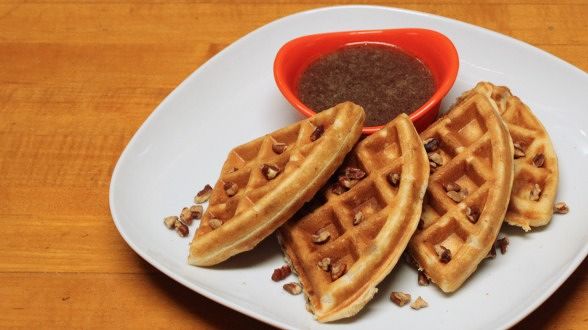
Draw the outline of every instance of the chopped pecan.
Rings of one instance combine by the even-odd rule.
[[[436,151],[439,148],[440,142],[438,139],[434,138],[429,138],[424,141],[424,147],[427,153]]]
[[[200,205],[193,205],[190,207],[190,211],[193,219],[197,219],[195,220],[201,219],[203,212],[203,207]]]
[[[497,254],[496,253],[496,247],[493,243],[485,259],[493,259],[495,258]]]
[[[333,185],[331,189],[331,190],[334,194],[339,195],[345,192],[346,191],[345,187],[344,187],[338,182],[334,184]]]
[[[275,178],[280,172],[281,171],[280,168],[274,165],[268,164],[264,164],[261,169],[261,171],[264,176],[267,180],[271,180]]]
[[[477,209],[473,209],[467,206],[466,205],[465,212],[466,216],[470,222],[474,224],[477,223],[478,219],[479,219],[480,213]]]
[[[347,178],[354,180],[359,180],[363,179],[366,175],[366,172],[358,168],[352,167],[347,167],[344,172],[344,176]]]
[[[344,176],[340,176],[338,180],[338,183],[345,188],[350,189],[354,186],[359,182],[359,180],[351,179]]]
[[[224,183],[223,187],[227,195],[227,196],[231,197],[238,193],[239,188],[237,184],[233,182],[229,181],[228,181]]]
[[[455,191],[449,191],[446,193],[448,197],[452,199],[454,202],[459,203],[463,200],[464,196],[460,193]]]
[[[436,166],[442,166],[443,164],[443,159],[441,155],[439,153],[435,152],[432,152],[428,153],[428,159],[432,162],[436,164]]]
[[[179,217],[180,221],[181,221],[187,225],[191,225],[193,221],[193,218],[192,213],[188,207],[184,207],[181,212]]]
[[[530,192],[529,199],[532,201],[537,201],[540,199],[541,193],[542,191],[540,186],[538,185],[540,184],[535,183],[532,188]]]
[[[285,143],[281,143],[277,142],[273,144],[272,147],[273,152],[277,154],[281,154],[286,150],[287,146]]]
[[[543,154],[537,154],[533,159],[533,165],[536,167],[543,167],[543,166],[545,162],[545,158]]]
[[[446,192],[454,191],[456,192],[460,192],[462,188],[460,185],[454,182],[450,182],[445,184],[444,183],[443,188],[444,188]]]
[[[362,221],[364,217],[362,212],[360,211],[358,211],[354,216],[353,220],[353,224],[354,226],[357,225],[362,222]]]
[[[277,282],[282,280],[289,276],[291,272],[291,267],[287,264],[284,265],[278,268],[274,269],[273,273],[271,277],[272,280]]]
[[[326,228],[320,228],[316,233],[312,235],[312,239],[313,243],[320,244],[321,244],[325,242],[330,238],[331,234]]]
[[[208,221],[208,226],[209,224],[210,228],[214,230],[215,229],[219,228],[223,223],[223,221],[219,219],[213,218]]]
[[[187,225],[178,220],[174,222],[174,227],[179,236],[184,237],[186,237],[189,233],[189,229]]]
[[[179,220],[177,216],[168,216],[164,218],[164,225],[169,229],[174,229],[174,226],[175,222]]]
[[[401,292],[394,292],[396,291],[392,292],[390,296],[390,300],[397,305],[401,307],[405,305],[410,302],[411,298],[411,295],[407,293]]]
[[[212,193],[212,188],[210,185],[206,184],[202,190],[198,192],[196,196],[194,198],[194,202],[198,204],[200,204],[206,202],[210,197]]]
[[[451,261],[452,256],[451,251],[442,245],[438,245],[440,246],[435,246],[435,250],[438,256],[441,263],[447,263],[450,261]]]
[[[302,292],[302,288],[301,285],[295,282],[291,282],[283,285],[283,289],[292,295],[297,295],[301,293]]]
[[[565,202],[558,202],[554,204],[554,208],[553,209],[554,213],[559,214],[565,214],[569,212],[569,208]]]
[[[341,262],[337,262],[337,263],[331,266],[331,280],[334,281],[341,277],[342,276],[346,273],[347,267],[345,263]]]
[[[421,286],[428,286],[430,283],[430,281],[428,277],[423,270],[419,269],[418,270],[418,285]]]
[[[397,173],[390,173],[387,175],[387,179],[390,184],[394,187],[398,187],[398,186],[400,182],[400,175]]]
[[[507,248],[509,244],[509,241],[507,237],[506,236],[496,240],[496,244],[497,246],[500,250],[503,255],[507,252]]]
[[[410,306],[412,308],[416,310],[427,307],[428,305],[428,304],[423,298],[419,296]]]
[[[324,126],[322,125],[318,125],[313,132],[310,137],[311,141],[313,142],[320,138],[323,135],[324,131]]]
[[[327,272],[330,270],[331,264],[331,258],[327,257],[324,257],[319,261],[317,265],[324,271]]]
[[[516,143],[513,143],[514,149],[514,158],[517,159],[523,157],[525,157],[525,151],[522,144],[518,142],[514,142]]]

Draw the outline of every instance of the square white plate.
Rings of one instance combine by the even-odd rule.
[[[588,164],[588,74],[549,54],[522,42],[472,25],[428,14],[382,7],[360,6],[344,6],[308,11],[277,20],[245,36],[221,52],[193,73],[165,99],[140,128],[124,151],[114,171],[110,189],[110,203],[113,219],[122,236],[139,255],[166,274],[189,288],[236,310],[282,328],[388,328],[393,324],[395,328],[404,329],[416,327],[442,329],[478,328],[489,329],[507,327],[517,322],[544,301],[570,274],[588,254],[588,202],[588,176],[583,174]],[[572,210],[565,216],[556,215],[549,226],[526,234],[515,228],[502,228],[511,241],[508,253],[484,263],[459,291],[451,295],[442,294],[435,286],[418,287],[416,273],[402,262],[379,286],[380,291],[357,317],[332,324],[318,324],[305,309],[303,295],[291,296],[270,278],[273,269],[284,263],[275,238],[271,236],[252,251],[235,257],[217,267],[197,268],[186,264],[189,238],[178,238],[175,232],[166,230],[162,223],[163,216],[179,213],[181,207],[190,205],[194,194],[207,183],[214,183],[227,153],[231,148],[300,119],[275,86],[272,68],[275,55],[280,46],[291,39],[302,35],[332,31],[389,28],[396,27],[421,27],[441,31],[454,42],[460,57],[460,70],[456,83],[442,105],[443,110],[462,92],[483,80],[506,85],[532,108],[550,133],[559,158],[560,180],[558,199],[566,201]],[[417,312],[407,307],[399,308],[389,302],[388,295],[393,290],[401,290],[426,299],[430,306]]]

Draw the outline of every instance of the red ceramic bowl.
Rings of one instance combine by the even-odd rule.
[[[388,44],[399,48],[405,52],[420,59],[430,70],[435,81],[436,90],[430,99],[410,115],[410,117],[418,131],[422,131],[435,120],[438,114],[440,102],[450,89],[455,81],[459,65],[458,54],[453,44],[447,37],[440,33],[432,30],[413,28],[395,29],[339,32],[310,35],[297,38],[290,41],[281,47],[277,54],[274,64],[274,76],[278,87],[287,100],[301,113],[309,117],[316,113],[301,102],[297,95],[298,82],[303,71],[315,60],[322,56],[349,45],[367,43]],[[364,127],[363,132],[368,135],[378,130],[383,126],[374,126],[370,127]]]

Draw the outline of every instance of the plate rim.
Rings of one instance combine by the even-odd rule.
[[[445,21],[494,36],[547,55],[550,59],[565,65],[570,69],[581,74],[588,74],[572,64],[546,51],[519,39],[476,25],[451,18],[425,12],[401,8],[376,5],[337,5],[335,6],[325,6],[297,12],[284,16],[269,22],[245,34],[189,73],[155,108],[147,117],[133,135],[121,153],[112,172],[109,188],[109,205],[112,219],[118,232],[133,251],[159,271],[179,283],[205,297],[243,314],[267,324],[286,329],[294,329],[292,326],[281,321],[267,317],[227,299],[213,291],[197,285],[178,275],[156,260],[134,243],[128,236],[119,219],[116,202],[114,195],[117,188],[122,164],[126,162],[132,146],[136,144],[139,137],[146,128],[156,117],[160,116],[166,104],[195,77],[198,72],[211,65],[227,51],[235,46],[247,41],[252,35],[260,31],[268,29],[284,21],[300,16],[328,11],[362,9],[387,11],[396,14],[407,14]],[[515,325],[545,302],[571,275],[588,255],[588,241],[580,253],[576,255],[557,279],[537,298],[508,321],[501,324],[499,328],[509,328]]]

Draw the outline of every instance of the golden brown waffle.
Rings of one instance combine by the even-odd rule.
[[[445,292],[454,292],[473,273],[482,259],[487,255],[497,236],[505,215],[513,180],[513,146],[508,132],[493,103],[487,96],[476,93],[462,100],[447,114],[439,119],[420,135],[428,152],[432,172],[423,205],[422,222],[409,245],[411,255],[430,278],[435,283]]]
[[[319,321],[326,322],[352,316],[358,312],[377,292],[376,286],[394,267],[418,224],[429,173],[428,160],[418,135],[408,116],[402,114],[379,131],[360,142],[350,154],[335,179],[335,183],[326,186],[324,195],[320,193],[292,219],[279,229],[279,238],[287,260],[299,278],[309,302],[308,306]],[[349,186],[348,178],[355,184],[349,189],[342,187]],[[330,234],[326,239],[325,231]]]
[[[509,89],[503,86],[496,86],[488,82],[479,82],[475,88],[465,93],[464,97],[473,93],[480,93],[491,97],[496,103],[502,118],[506,123],[515,146],[514,175],[514,181],[505,221],[510,224],[521,227],[527,232],[532,227],[547,225],[553,216],[553,207],[557,191],[558,179],[558,161],[549,136],[542,124],[525,104],[517,97],[512,95]]]
[[[251,249],[286,221],[324,185],[360,137],[365,115],[362,108],[348,101],[321,112],[310,118],[274,132],[237,147],[230,152],[224,164],[218,181],[213,189],[208,208],[190,246],[189,263],[194,265],[205,266],[217,264],[238,253]],[[276,167],[279,172],[274,177]]]

